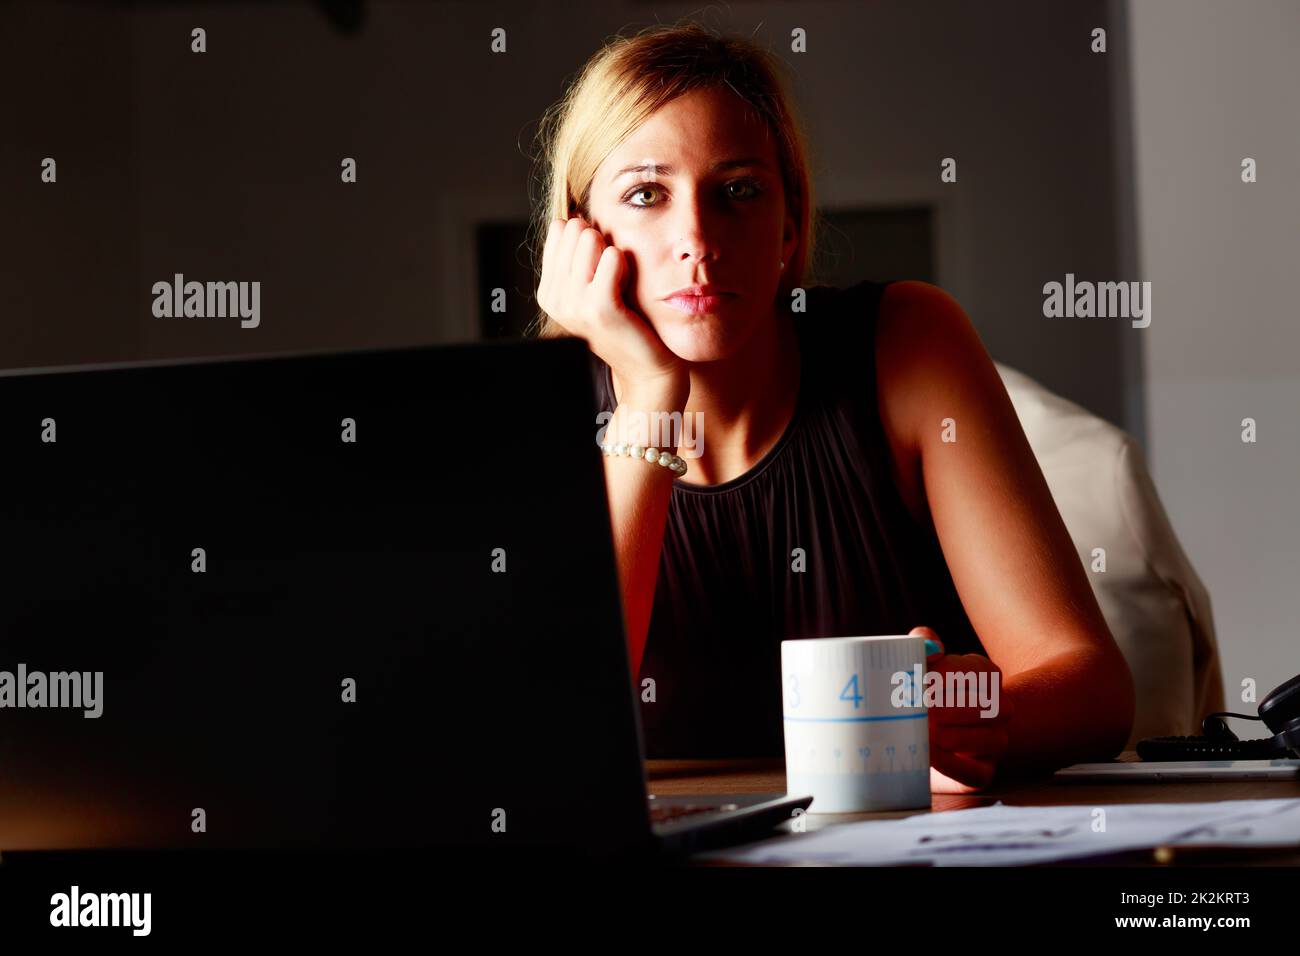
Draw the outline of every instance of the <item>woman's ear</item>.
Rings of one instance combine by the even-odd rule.
[[[783,225],[782,246],[782,260],[788,264],[792,263],[798,245],[797,220],[788,211]]]

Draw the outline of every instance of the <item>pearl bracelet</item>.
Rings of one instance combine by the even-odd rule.
[[[679,477],[687,473],[687,463],[678,456],[667,452],[662,452],[652,447],[646,447],[635,444],[617,443],[605,443],[599,446],[606,456],[625,456],[641,458],[650,463],[655,463],[668,469],[675,475]]]

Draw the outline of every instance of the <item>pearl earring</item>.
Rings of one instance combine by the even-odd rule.
[[[785,266],[785,265],[784,261],[780,261],[780,269],[783,270]]]

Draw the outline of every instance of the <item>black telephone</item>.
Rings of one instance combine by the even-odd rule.
[[[1136,746],[1138,756],[1145,761],[1300,758],[1300,674],[1268,693],[1258,708],[1258,716],[1229,713],[1215,713],[1205,717],[1202,726],[1203,736],[1172,736],[1148,738],[1139,741]],[[1240,740],[1224,721],[1224,716],[1253,720],[1262,720],[1273,733],[1272,737],[1247,740]]]

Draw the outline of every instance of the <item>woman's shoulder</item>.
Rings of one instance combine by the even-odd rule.
[[[887,297],[881,303],[875,340],[875,357],[880,413],[886,426],[916,442],[924,421],[937,422],[948,416],[1001,414],[1005,400],[1005,389],[969,317],[958,302],[945,290],[927,282],[912,280],[892,284]]]
[[[968,367],[973,359],[972,350],[978,351],[983,348],[970,320],[958,302],[942,288],[924,281],[907,280],[891,283],[887,295],[882,296],[877,308],[877,353],[882,365],[905,372],[908,378],[924,380],[927,385],[949,376],[952,365]]]

